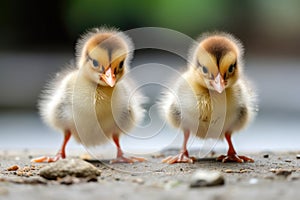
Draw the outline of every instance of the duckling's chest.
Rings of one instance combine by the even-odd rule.
[[[99,122],[104,124],[111,125],[114,123],[112,109],[112,100],[113,90],[110,88],[102,87],[98,87],[96,90],[94,98],[95,98],[95,111]]]
[[[114,88],[114,91],[112,88],[107,87],[103,88],[99,88],[95,94],[96,103],[95,104],[95,109],[98,121],[100,125],[104,131],[110,131],[117,130],[119,126],[127,122],[130,116],[130,112],[128,112],[128,107],[129,107],[126,103],[128,98],[127,98],[126,94],[123,89],[121,91],[119,87]]]
[[[240,105],[236,97],[228,93],[224,92],[220,94],[215,92],[209,92],[209,93],[198,95],[198,103],[200,127],[207,130],[210,127],[219,131],[214,130],[214,132],[219,132],[227,129],[230,127],[237,121]]]

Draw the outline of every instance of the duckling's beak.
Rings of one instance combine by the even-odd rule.
[[[212,79],[211,84],[215,90],[219,93],[222,93],[224,91],[225,87],[224,81],[221,75],[220,74],[219,72],[217,76],[213,81]]]
[[[116,77],[112,70],[111,71],[111,67],[107,69],[104,74],[101,75],[101,77],[110,87],[114,87],[114,86],[116,82]]]

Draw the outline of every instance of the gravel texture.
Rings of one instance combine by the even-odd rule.
[[[0,155],[0,199],[20,199],[24,200],[35,199],[139,199],[147,200],[154,199],[200,199],[243,199],[243,200],[256,198],[263,199],[294,199],[300,196],[300,160],[296,158],[299,152],[268,152],[268,158],[265,157],[266,152],[247,154],[256,160],[254,163],[222,163],[215,161],[215,158],[203,158],[198,160],[193,164],[178,164],[168,165],[160,162],[163,158],[169,155],[174,155],[175,151],[165,151],[158,155],[149,155],[148,162],[128,164],[111,164],[107,161],[103,161],[91,160],[90,163],[95,166],[97,170],[101,170],[101,176],[90,178],[80,178],[70,175],[52,180],[45,179],[40,176],[40,172],[50,166],[50,164],[33,164],[29,162],[33,155],[29,151],[12,154],[8,152]],[[224,178],[224,184],[211,187],[203,187],[191,188],[190,185],[194,179],[198,169],[209,171],[207,172],[216,171]],[[8,171],[9,168],[15,165],[19,166],[16,171]]]

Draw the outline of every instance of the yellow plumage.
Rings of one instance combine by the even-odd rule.
[[[193,162],[193,158],[189,157],[186,147],[186,143],[189,137],[190,133],[202,138],[208,138],[223,139],[225,136],[229,145],[228,155],[220,157],[219,160],[225,161],[236,161],[240,162],[253,160],[242,156],[238,157],[231,143],[231,134],[244,128],[251,120],[254,116],[255,96],[250,84],[243,73],[243,62],[242,58],[243,52],[243,47],[239,41],[229,34],[223,33],[216,33],[212,34],[205,34],[199,39],[198,44],[193,47],[191,51],[190,60],[187,71],[182,76],[176,83],[172,93],[167,93],[162,103],[163,115],[169,123],[176,127],[181,129],[184,133],[184,139],[183,148],[180,154],[176,156],[166,158],[164,162],[170,163],[179,162]]]
[[[117,147],[118,152],[117,157],[113,162],[126,162],[141,161],[144,159],[134,158],[128,158],[124,157],[119,142],[119,136],[122,132],[131,130],[143,117],[143,110],[141,106],[142,95],[129,93],[134,89],[134,84],[129,80],[121,79],[123,75],[127,73],[130,59],[133,46],[129,38],[123,33],[113,29],[100,28],[90,31],[80,39],[76,48],[77,59],[76,60],[76,67],[61,73],[60,77],[52,81],[48,88],[44,93],[40,102],[40,110],[42,117],[47,124],[65,133],[65,139],[62,148],[54,158],[44,157],[33,160],[36,162],[52,162],[65,157],[65,147],[71,135],[79,142],[86,146],[93,146],[100,145],[113,139]]]

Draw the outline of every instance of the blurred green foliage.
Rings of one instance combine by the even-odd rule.
[[[84,1],[80,0],[70,1],[66,6],[66,23],[72,32],[77,32],[82,30],[82,24],[86,28],[96,26],[103,24],[112,25],[126,29],[145,26],[156,26],[174,29],[182,32],[195,33],[201,29],[207,28],[212,24],[216,26],[219,26],[226,23],[226,17],[221,16],[229,16],[224,13],[228,13],[231,11],[225,1],[215,0],[208,1],[190,0],[155,0],[149,1],[127,0],[128,1],[112,0],[108,1],[90,0]]]
[[[123,30],[127,30],[135,28],[148,26],[169,28],[186,34],[194,38],[204,31],[224,30],[238,36],[247,45],[252,46],[258,50],[269,48],[275,52],[279,45],[284,52],[288,53],[295,52],[300,44],[299,36],[300,34],[300,0],[294,0],[184,0],[67,0],[38,1],[30,0],[26,1],[12,0],[3,2],[0,12],[0,48],[4,49],[9,48],[21,48],[26,49],[39,46],[47,45],[47,49],[51,46],[57,46],[62,45],[69,46],[76,41],[78,35],[82,33],[87,29],[104,25],[117,27]]]
[[[267,32],[273,32],[274,30],[295,32],[300,31],[299,21],[300,17],[300,1],[296,0],[266,0],[262,1],[258,0],[246,0],[242,1],[234,0],[147,0],[92,0],[69,0],[65,5],[64,19],[71,33],[77,33],[87,28],[97,26],[104,24],[116,26],[126,30],[137,27],[148,26],[157,26],[169,28],[188,33],[193,35],[207,29],[226,29],[239,31],[245,29],[251,31],[251,28],[258,27]]]

